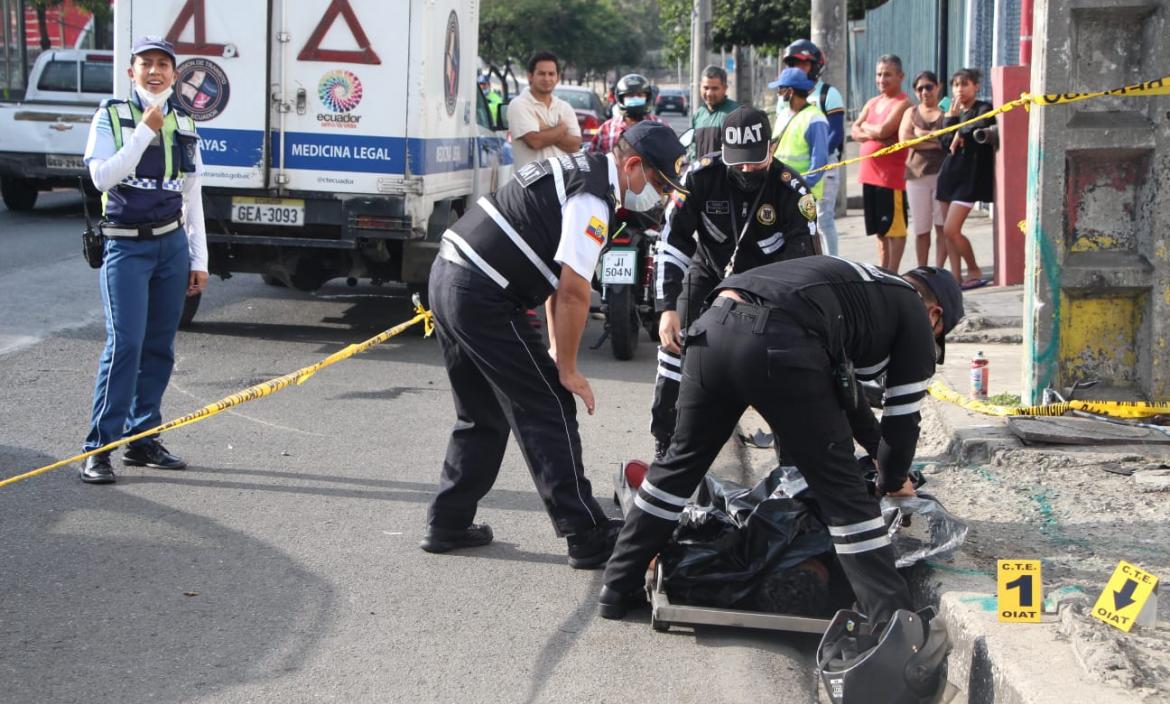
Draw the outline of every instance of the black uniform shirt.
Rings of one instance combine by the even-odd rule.
[[[760,265],[814,254],[816,250],[815,200],[797,172],[773,159],[763,190],[756,193],[746,193],[734,187],[728,178],[727,169],[718,152],[700,158],[683,175],[683,185],[690,193],[673,192],[666,212],[657,265],[657,310],[675,310],[682,287],[682,278],[692,261],[716,279],[722,279],[734,255],[733,272],[741,272]]]
[[[914,456],[919,430],[919,410],[935,368],[934,335],[923,302],[915,289],[901,278],[879,267],[827,256],[815,256],[760,267],[724,280],[719,288],[740,290],[779,310],[825,340],[831,354],[853,361],[857,377],[866,381],[885,373],[885,404],[881,423],[882,439],[877,455],[884,489],[893,490],[903,482]]]

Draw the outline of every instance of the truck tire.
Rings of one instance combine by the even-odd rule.
[[[179,329],[189,329],[193,322],[201,301],[202,294],[199,293],[193,296],[189,296],[185,298],[179,324]]]
[[[39,193],[38,189],[28,181],[10,177],[0,178],[0,192],[7,208],[13,211],[31,211],[35,206]]]
[[[634,300],[634,288],[629,285],[616,285],[608,288],[606,299],[607,303],[607,321],[609,328],[612,351],[615,358],[621,360],[628,360],[632,358],[638,343],[640,327]]]

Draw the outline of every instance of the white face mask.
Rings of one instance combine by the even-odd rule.
[[[628,185],[623,198],[623,206],[628,210],[635,212],[646,212],[651,210],[661,203],[660,196],[650,183],[646,176],[644,167],[642,167],[643,176],[647,180],[644,187],[639,193],[633,193]]]
[[[173,86],[160,93],[153,93],[135,83],[134,88],[144,108],[155,107],[161,107],[169,98],[173,92]]]

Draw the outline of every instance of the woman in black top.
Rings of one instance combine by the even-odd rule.
[[[940,168],[937,185],[936,197],[943,205],[946,216],[944,230],[952,272],[964,289],[976,288],[987,283],[982,277],[982,271],[976,263],[970,241],[962,233],[962,227],[975,202],[994,202],[994,148],[989,144],[980,144],[975,141],[973,134],[977,129],[995,126],[994,118],[988,118],[941,137],[940,141],[947,154]],[[976,99],[982,72],[964,67],[952,76],[952,104],[946,114],[946,127],[964,122],[993,109],[992,104]],[[967,263],[967,279],[962,278],[961,260]]]

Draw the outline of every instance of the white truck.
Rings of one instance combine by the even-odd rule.
[[[113,52],[93,50],[48,50],[38,56],[32,68],[23,98],[19,101],[0,103],[0,193],[6,206],[13,211],[32,210],[41,192],[57,187],[78,188],[78,176],[83,176],[88,189],[92,186],[82,160],[90,122],[101,100],[110,96],[113,84]]]
[[[137,34],[162,35],[174,44],[178,55],[176,97],[197,122],[204,165],[204,202],[212,273],[225,278],[236,272],[261,274],[267,282],[313,291],[334,278],[396,283],[423,290],[442,232],[474,199],[495,189],[511,172],[511,152],[503,124],[495,124],[476,84],[479,0],[121,0],[115,4],[115,66],[128,66],[130,45]],[[129,95],[129,78],[117,71],[116,94]]]

